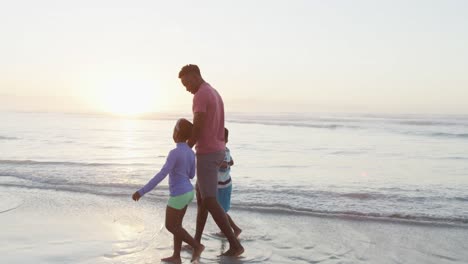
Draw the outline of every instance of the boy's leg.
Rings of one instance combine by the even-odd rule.
[[[198,181],[195,187],[196,190],[197,208],[196,231],[194,238],[194,239],[200,243],[201,243],[201,240],[205,225],[207,220],[208,212],[205,206],[204,207],[203,199],[200,192]]]
[[[234,222],[228,213],[231,207],[232,184],[227,187],[223,189],[218,189],[218,195],[219,195],[221,199],[219,200],[221,205],[222,205],[228,219],[230,225],[233,230],[234,234],[236,238],[239,236],[242,231]]]
[[[230,215],[226,213],[227,217],[232,228],[234,232],[234,234],[237,238],[239,236],[242,231],[234,222],[230,216]]]

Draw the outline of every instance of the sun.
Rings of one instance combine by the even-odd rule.
[[[108,80],[100,85],[100,97],[99,101],[100,107],[103,111],[119,115],[131,116],[138,115],[158,110],[157,108],[161,99],[161,91],[157,90],[157,85],[152,81],[137,79],[128,79],[122,78],[118,79]]]

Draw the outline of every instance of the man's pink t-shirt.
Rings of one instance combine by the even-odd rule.
[[[225,149],[224,132],[224,105],[221,97],[217,91],[207,83],[203,83],[193,97],[193,113],[202,112],[200,113],[205,113],[205,120],[204,125],[201,129],[200,134],[195,147],[197,154],[207,154],[226,150]]]

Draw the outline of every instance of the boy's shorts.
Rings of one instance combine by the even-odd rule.
[[[175,209],[180,210],[187,206],[193,199],[194,197],[194,192],[193,190],[191,191],[181,195],[175,196],[171,196],[168,201],[168,206]]]
[[[217,195],[217,199],[219,203],[226,213],[228,212],[231,206],[231,201],[232,185],[229,186],[225,188],[218,188]]]

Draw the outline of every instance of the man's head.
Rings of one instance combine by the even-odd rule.
[[[228,143],[229,130],[226,128],[224,130],[225,134],[224,132],[225,139],[225,143]]]
[[[181,80],[182,84],[185,86],[187,91],[193,94],[195,94],[198,90],[201,84],[204,82],[201,76],[200,70],[197,65],[192,64],[188,64],[181,69],[178,76]]]
[[[191,122],[186,119],[182,118],[179,118],[174,128],[173,137],[174,141],[177,142],[186,142],[191,136],[192,132],[192,128],[193,126]]]

